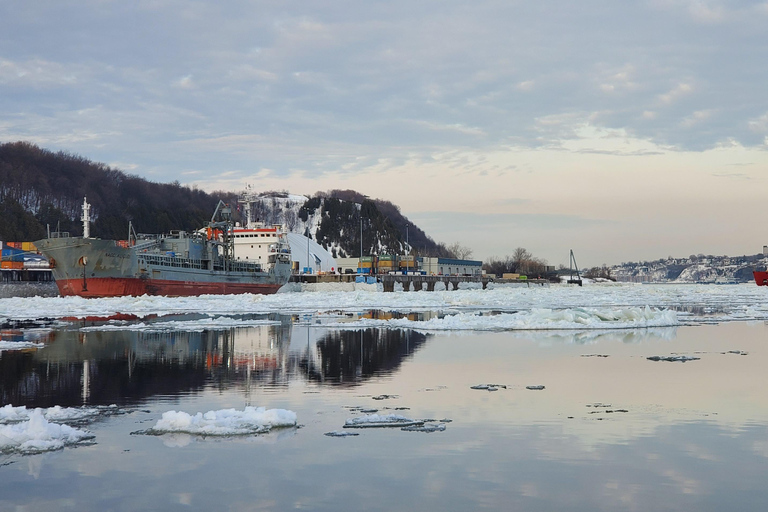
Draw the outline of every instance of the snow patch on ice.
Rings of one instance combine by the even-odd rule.
[[[268,432],[271,428],[297,426],[297,416],[295,412],[283,409],[267,409],[263,407],[255,407],[247,406],[242,411],[234,409],[226,409],[191,415],[182,411],[166,411],[157,423],[144,433],[155,435],[160,435],[168,433],[181,433],[205,436],[225,436],[248,435]]]

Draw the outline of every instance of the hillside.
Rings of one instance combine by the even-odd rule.
[[[175,183],[167,184],[155,183],[79,156],[61,152],[54,153],[25,142],[0,144],[0,240],[11,241],[35,240],[45,236],[47,225],[77,235],[82,235],[81,206],[84,196],[92,206],[92,237],[123,239],[127,237],[129,220],[138,233],[162,233],[174,230],[193,230],[206,225],[220,199],[234,205],[239,195],[235,192],[207,192]],[[387,201],[371,199],[352,190],[317,193],[312,197],[291,195],[286,192],[267,192],[260,194],[254,206],[253,217],[268,224],[284,224],[289,231],[308,235],[337,256],[358,256],[360,249],[360,219],[362,214],[364,253],[400,252],[404,251],[407,226],[410,245],[422,254],[445,256],[451,255],[443,244],[438,244],[401,214],[398,207]]]
[[[719,282],[749,282],[753,280],[752,270],[765,268],[768,263],[768,258],[762,254],[738,256],[720,256],[699,254],[684,258],[668,258],[651,261],[623,263],[610,268],[610,274],[619,281],[636,282],[714,283]]]

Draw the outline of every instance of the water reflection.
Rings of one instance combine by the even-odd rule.
[[[284,388],[295,378],[323,384],[350,385],[363,382],[375,375],[392,373],[426,341],[427,335],[407,331],[371,329],[339,332],[308,325],[293,324],[299,319],[289,316],[272,316],[273,324],[194,332],[139,330],[76,330],[72,328],[46,331],[45,336],[36,336],[35,341],[46,344],[42,349],[6,351],[0,354],[0,405],[11,404],[32,407],[95,405],[127,405],[140,403],[150,397],[175,396],[199,392],[208,385],[223,390],[234,386]],[[32,336],[20,330],[6,335],[18,341]]]

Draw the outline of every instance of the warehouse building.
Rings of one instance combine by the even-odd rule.
[[[427,275],[482,275],[482,261],[476,260],[468,260],[448,258],[433,258],[426,257],[422,258],[417,258],[419,270],[426,272]]]

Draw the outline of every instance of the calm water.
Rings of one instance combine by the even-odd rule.
[[[638,331],[569,334],[555,332],[430,334],[401,330],[331,330],[320,325],[321,317],[269,315],[272,325],[199,332],[80,331],[78,324],[41,331],[4,331],[4,336],[29,336],[47,343],[42,350],[0,352],[0,405],[37,407],[117,404],[124,413],[86,424],[95,435],[95,444],[35,455],[0,454],[0,510],[417,510],[705,510],[768,510],[768,365],[768,326],[762,323],[730,323]],[[132,434],[151,426],[167,411],[202,412],[249,405],[295,410],[301,426],[256,436],[219,438],[182,435],[149,436]],[[451,419],[444,431],[429,433],[367,428],[356,437],[332,438],[323,433],[342,429],[345,420],[360,414],[354,407],[371,408],[419,419]],[[648,361],[647,356],[692,355],[701,359],[683,363]],[[505,384],[496,392],[469,389],[475,384]],[[533,384],[546,386],[541,392],[525,389]]]

